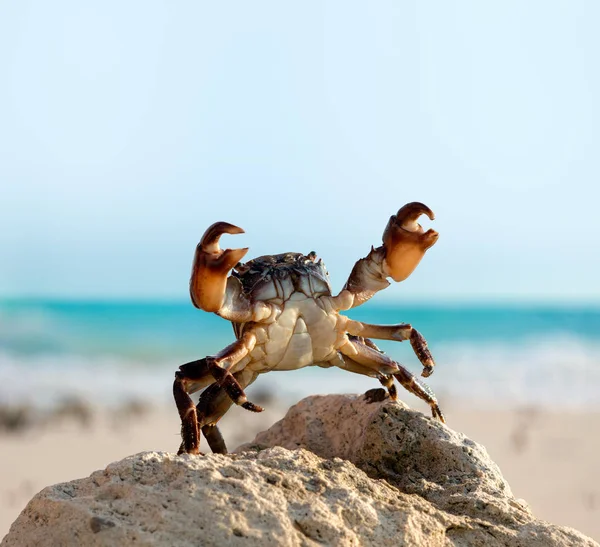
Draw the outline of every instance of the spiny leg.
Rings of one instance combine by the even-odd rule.
[[[378,379],[383,386],[387,389],[387,392],[392,400],[397,400],[397,391],[394,383],[393,376],[383,374],[372,368],[362,365],[345,355],[340,355],[341,361],[333,361],[332,363],[344,370]],[[385,391],[380,388],[375,388],[367,391],[365,395],[370,403],[383,400],[379,393],[374,393],[382,391],[385,396]],[[365,338],[362,342],[367,344],[372,342]],[[373,343],[373,349],[379,351],[377,347]]]
[[[378,378],[381,384],[387,389],[387,393],[392,400],[397,400],[397,389],[393,379],[393,376],[389,375],[379,375]],[[375,343],[371,340],[369,338],[357,337],[358,341],[363,344],[379,353],[385,353],[379,349]],[[353,337],[349,337],[352,339]]]
[[[440,421],[445,422],[444,417],[438,405],[437,399],[431,389],[423,383],[420,382],[412,373],[385,354],[365,344],[355,337],[350,337],[346,343],[339,350],[343,355],[374,371],[378,371],[384,376],[392,375],[409,391],[430,405],[433,417],[440,419]]]
[[[348,357],[359,364],[377,373],[388,376],[398,372],[398,364],[377,348],[370,340],[361,338],[356,336],[348,336],[345,344],[339,348],[341,354]]]
[[[247,397],[242,387],[236,379],[235,375],[217,366],[211,371],[216,381],[216,385],[221,388],[222,388],[232,402],[252,412],[262,412],[264,408],[247,400]]]
[[[233,403],[232,399],[223,387],[213,384],[203,392],[196,407],[199,425],[201,430],[213,453],[227,454],[227,450],[225,442],[217,425],[222,416],[229,410]],[[235,374],[235,378],[239,385],[246,387],[252,383],[258,375],[247,369]]]
[[[215,424],[208,424],[206,417],[211,414],[218,414],[221,416],[228,410],[232,403],[231,399],[227,396],[223,388],[213,383],[201,394],[198,405],[194,405],[192,400],[188,397],[193,409],[193,415],[195,423],[195,436],[189,436],[189,431],[184,427],[184,423],[182,418],[182,442],[178,451],[178,455],[183,453],[196,454],[201,454],[199,451],[199,431],[201,430],[208,442],[209,446],[213,452],[226,453],[226,448],[220,432]]]
[[[424,337],[415,329],[409,324],[385,325],[375,325],[349,319],[346,323],[345,328],[349,334],[364,337],[368,337],[383,340],[403,341],[410,340],[411,345],[415,354],[423,366],[422,376],[426,377],[430,376],[434,369],[435,363]]]
[[[393,376],[409,391],[427,403],[431,408],[433,418],[438,418],[441,422],[445,423],[445,418],[438,404],[436,396],[430,388],[425,384],[419,381],[417,377],[404,367],[400,365],[400,372]]]
[[[207,397],[218,388],[222,388],[223,393],[228,396],[230,401],[240,405],[249,410],[256,412],[263,411],[261,407],[248,401],[242,387],[230,370],[235,370],[236,365],[243,365],[243,360],[253,348],[256,342],[255,336],[248,330],[242,337],[215,356],[193,361],[180,366],[180,370],[176,372],[173,387],[173,394],[181,420],[181,427],[182,443],[179,453],[184,452],[192,454],[199,454],[199,428],[204,426],[198,423],[197,410],[189,394],[210,385],[216,381],[216,388],[207,390]],[[207,435],[213,439],[216,447],[218,442],[215,432],[211,433],[207,430]]]
[[[396,401],[398,396],[396,386],[393,380],[393,376],[385,376],[380,379],[380,383],[386,388],[389,395],[392,400]]]
[[[206,358],[204,358],[181,365],[175,375],[175,379],[173,387],[173,393],[181,420],[181,428],[182,442],[178,454],[184,453],[198,454],[200,441],[197,409],[189,395],[213,383],[214,379],[210,372],[209,365]]]
[[[199,454],[199,432],[196,408],[193,401],[187,392],[185,374],[181,371],[175,372],[175,380],[173,386],[173,393],[180,417],[181,421],[181,432],[182,442],[178,454],[184,453],[195,454]]]
[[[222,454],[226,454],[228,453],[224,439],[217,425],[215,423],[210,425],[206,425],[201,428],[201,430],[210,448],[213,453]]]
[[[221,417],[228,411],[232,404],[231,400],[226,394],[224,389],[216,384],[213,384],[202,393],[196,408],[199,422],[201,430],[212,452],[214,453],[227,454],[227,449],[224,440],[216,422]],[[218,418],[213,422],[209,419],[218,415]]]
[[[241,338],[223,350],[213,357],[207,357],[207,362],[210,372],[219,386],[223,388],[233,402],[252,412],[260,412],[265,409],[248,401],[242,387],[238,382],[230,371],[251,352],[256,343],[256,336],[250,331],[246,331]]]

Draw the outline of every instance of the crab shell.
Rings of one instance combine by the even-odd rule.
[[[263,325],[252,323],[257,342],[249,357],[243,360],[236,368],[248,367],[259,373],[269,370],[293,370],[313,364],[325,363],[335,358],[338,349],[344,337],[336,331],[339,315],[326,305],[327,300],[321,298],[332,295],[328,273],[322,261],[317,261],[314,252],[307,255],[292,252],[273,255],[265,255],[235,267],[233,275],[240,280],[244,293],[254,300],[274,305],[280,310],[275,321]],[[233,324],[237,337],[241,336],[247,324]]]

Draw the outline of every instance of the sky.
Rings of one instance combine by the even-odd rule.
[[[600,53],[600,3],[590,1],[416,2],[310,2],[94,1],[56,0],[52,2],[0,0],[0,297],[186,299],[193,248],[208,225],[221,219],[245,228],[247,234],[223,237],[224,246],[250,247],[249,257],[286,251],[317,252],[327,263],[334,289],[341,288],[354,263],[379,242],[389,216],[408,201],[423,201],[436,212],[436,220],[422,223],[436,228],[441,236],[411,278],[385,292],[388,300],[545,300],[600,302],[600,229],[595,209],[599,201]]]

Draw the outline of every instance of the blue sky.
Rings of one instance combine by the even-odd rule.
[[[327,262],[335,288],[342,286],[355,260],[377,244],[389,216],[407,201],[422,200],[436,212],[440,239],[411,278],[385,294],[387,299],[511,299],[600,301],[600,230],[595,206],[599,202],[600,50],[600,4],[591,1],[417,2],[159,2],[0,1],[0,296],[187,298],[187,283],[194,246],[208,224],[223,219],[243,227],[248,234],[223,241],[230,246],[250,246],[252,254],[315,250]]]

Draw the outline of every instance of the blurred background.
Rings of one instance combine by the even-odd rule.
[[[223,237],[223,246],[250,247],[249,257],[286,251],[315,252],[327,263],[334,292],[342,287],[355,261],[379,243],[389,216],[407,201],[422,201],[432,208],[440,238],[410,279],[386,289],[350,316],[376,323],[410,322],[424,334],[440,366],[428,382],[437,393],[451,425],[484,443],[503,469],[516,494],[525,497],[539,515],[599,536],[600,486],[593,465],[599,444],[600,360],[600,230],[594,210],[600,198],[598,150],[600,71],[599,4],[590,1],[403,3],[305,2],[294,6],[278,2],[79,2],[60,0],[53,2],[0,2],[0,440],[6,475],[0,499],[0,535],[36,491],[53,481],[72,479],[140,449],[176,450],[179,421],[170,397],[173,374],[179,364],[216,352],[233,339],[226,321],[193,308],[188,298],[188,279],[194,247],[208,225],[221,219],[245,228],[247,234]],[[306,369],[265,375],[248,391],[281,411],[300,398],[314,393],[361,392],[376,386],[371,380],[338,370]],[[409,346],[382,342],[382,348],[415,372],[421,370]],[[57,456],[34,472],[26,457],[41,452]],[[236,408],[232,419],[266,427],[267,423]],[[400,394],[408,403],[422,409],[410,394]],[[226,424],[239,442],[247,439]]]

